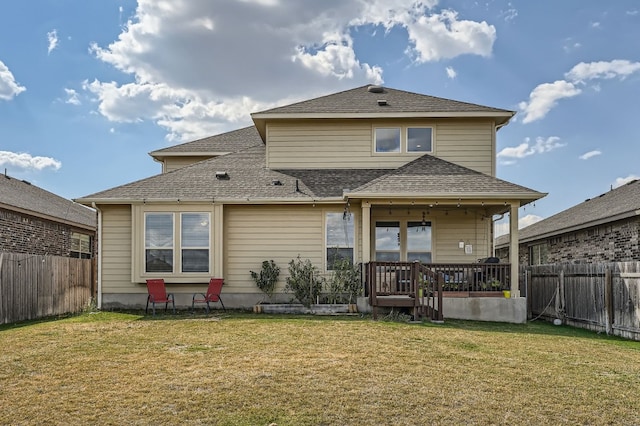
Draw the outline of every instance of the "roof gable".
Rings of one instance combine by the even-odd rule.
[[[254,125],[247,127],[192,141],[150,152],[149,155],[155,158],[161,157],[187,155],[217,155],[234,152],[263,144],[263,142]]]
[[[375,179],[357,188],[349,194],[350,197],[399,196],[415,197],[420,195],[433,197],[441,196],[467,198],[487,197],[494,198],[511,198],[520,199],[523,204],[542,198],[545,194],[467,168],[427,154],[401,167]]]
[[[389,113],[393,112],[412,113],[452,113],[457,112],[503,114],[512,116],[515,112],[506,110],[426,95],[400,90],[378,86],[365,85],[360,87],[316,98],[251,114],[254,116],[280,114],[325,113]],[[378,101],[386,101],[385,105],[380,105]]]
[[[22,180],[16,179],[4,174],[0,179],[0,207],[10,210],[19,211],[45,218],[55,221],[78,225],[84,227],[95,229],[97,225],[96,212],[94,210],[68,200]]]
[[[486,118],[493,119],[498,126],[505,125],[515,115],[513,111],[431,96],[378,86],[368,85],[308,100],[251,114],[253,120],[264,141],[266,134],[266,120],[289,119],[351,118]]]

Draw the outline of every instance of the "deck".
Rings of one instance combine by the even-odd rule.
[[[510,290],[510,264],[502,263],[445,264],[424,264],[417,262],[381,262],[375,261],[367,264],[366,273],[366,286],[374,319],[377,319],[377,307],[399,307],[412,309],[415,319],[427,318],[433,321],[443,321],[442,297],[502,297],[504,290]]]

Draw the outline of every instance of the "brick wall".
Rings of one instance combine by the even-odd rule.
[[[547,244],[547,263],[580,263],[640,261],[640,219],[636,217],[631,219],[623,220],[570,233],[563,234],[537,242],[530,242],[526,244],[521,244],[519,248],[519,257],[521,264],[529,264],[529,247],[536,244]],[[508,248],[496,250],[496,255],[503,261],[508,261]]]
[[[0,250],[10,252],[43,255],[52,255],[68,257],[70,253],[70,233],[76,230],[71,226],[0,208]],[[86,230],[78,230],[76,231],[94,236],[94,233]]]

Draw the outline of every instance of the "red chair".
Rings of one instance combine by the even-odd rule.
[[[226,308],[225,308],[220,295],[222,287],[224,284],[224,280],[221,278],[211,278],[207,289],[206,293],[194,293],[192,300],[192,311],[195,311],[195,303],[206,303],[206,309],[207,315],[210,311],[210,303],[220,302],[223,309],[226,313]]]
[[[147,283],[148,295],[145,313],[147,313],[148,309],[149,303],[152,303],[153,314],[155,317],[155,303],[165,303],[165,313],[169,302],[171,302],[173,307],[173,313],[176,314],[174,295],[171,293],[167,293],[166,291],[164,279],[147,279],[146,282]]]

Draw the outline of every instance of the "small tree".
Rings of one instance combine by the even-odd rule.
[[[273,260],[266,260],[261,263],[263,264],[259,273],[252,271],[250,273],[257,286],[268,298],[270,301],[275,289],[275,287],[280,273],[280,269]]]
[[[296,299],[306,307],[310,307],[318,298],[322,290],[324,283],[324,278],[320,276],[318,268],[312,265],[310,259],[302,260],[299,256],[289,262],[289,277],[287,277],[285,291],[289,291],[293,293]]]

